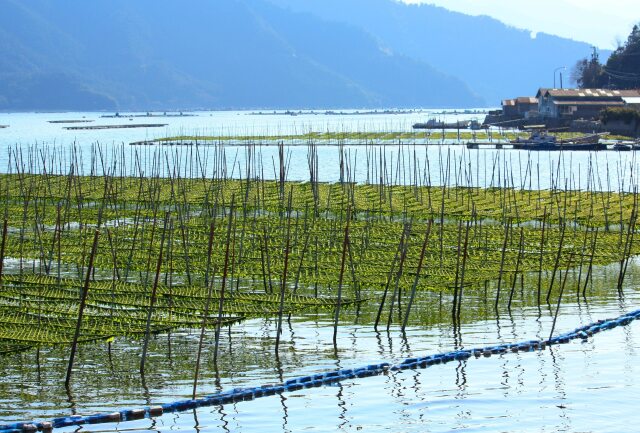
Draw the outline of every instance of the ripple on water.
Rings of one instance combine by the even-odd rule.
[[[585,342],[575,341],[539,352],[510,353],[414,370],[406,370],[217,407],[200,408],[194,411],[167,414],[154,420],[139,420],[122,424],[83,426],[81,430],[114,432],[118,430],[267,432],[328,431],[405,432],[484,431],[624,431],[640,422],[640,415],[635,407],[640,394],[636,385],[640,372],[640,323],[634,323],[599,334]],[[245,338],[246,344],[234,348],[217,375],[212,373],[212,365],[205,363],[199,394],[240,386],[255,386],[331,369],[360,366],[383,360],[396,360],[440,352],[456,346],[471,347],[548,337],[552,316],[535,308],[522,308],[510,316],[464,324],[457,334],[446,326],[410,329],[405,340],[395,327],[388,333],[374,333],[369,326],[343,326],[338,341],[338,358],[330,342],[332,330],[328,323],[297,322],[292,325],[297,338],[288,342],[278,358],[264,348],[264,321],[254,320],[233,327],[231,333]],[[194,335],[184,332],[173,337],[170,363],[164,335],[157,337],[151,362],[154,368],[144,382],[125,365],[118,364],[136,356],[132,348],[113,349],[113,381],[102,358],[104,347],[84,355],[97,372],[92,386],[74,387],[72,398],[58,392],[59,370],[45,365],[64,365],[64,357],[54,350],[42,355],[47,361],[38,374],[25,366],[18,371],[1,370],[13,381],[14,394],[4,390],[1,413],[4,420],[43,419],[63,414],[100,412],[172,401],[190,396],[192,384],[189,371],[181,375],[177,369],[189,365]],[[598,319],[615,316],[635,308],[639,295],[631,293],[622,302],[618,299],[586,305],[566,304],[556,326],[557,332],[563,332]],[[26,364],[33,360],[33,354],[13,355]]]

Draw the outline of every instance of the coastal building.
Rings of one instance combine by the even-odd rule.
[[[621,107],[631,104],[640,104],[640,90],[583,89],[560,89],[540,88],[536,96],[538,100],[538,111],[540,116],[548,118],[565,119],[593,119],[597,118],[601,110],[610,107]]]
[[[640,96],[627,96],[622,98],[626,107],[635,109],[639,111],[640,111]]]
[[[502,101],[502,113],[505,118],[525,118],[531,112],[537,112],[538,108],[538,102],[537,98],[531,97],[520,97],[513,99],[507,99]]]

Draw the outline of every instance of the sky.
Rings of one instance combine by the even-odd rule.
[[[586,42],[603,49],[614,49],[626,40],[634,24],[640,23],[640,1],[636,0],[400,0],[406,3],[423,3],[432,4],[470,15],[488,15],[512,26],[532,31],[533,37],[538,31]]]

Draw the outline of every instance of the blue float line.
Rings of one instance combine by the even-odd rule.
[[[344,369],[316,374],[288,380],[280,384],[272,384],[251,388],[237,388],[194,399],[187,399],[152,407],[123,410],[117,412],[96,414],[87,416],[76,415],[56,418],[48,422],[37,422],[31,421],[0,425],[0,433],[25,433],[39,431],[49,431],[55,428],[92,424],[127,421],[160,416],[164,413],[179,412],[190,410],[200,407],[213,406],[251,400],[262,397],[314,387],[333,384],[344,380],[379,375],[389,370],[394,371],[421,368],[453,361],[462,361],[473,357],[477,358],[512,352],[541,350],[551,345],[564,344],[577,339],[585,340],[599,332],[627,325],[640,317],[640,309],[613,319],[602,320],[553,337],[547,340],[531,340],[523,342],[454,351],[421,357],[409,358],[397,364],[381,363],[353,369]]]

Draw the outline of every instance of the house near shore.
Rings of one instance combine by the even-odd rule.
[[[502,101],[502,115],[506,118],[514,118],[512,119],[529,117],[530,113],[538,111],[538,102],[537,98],[531,97],[518,97],[514,99],[507,99]]]
[[[639,111],[640,111],[640,96],[628,96],[622,98],[625,103],[625,106],[631,108],[635,109]]]
[[[640,90],[582,89],[560,89],[540,88],[537,93],[536,97],[538,100],[538,112],[541,117],[567,120],[582,119],[596,119],[603,109],[611,107],[640,107]]]
[[[501,101],[501,110],[497,110],[489,111],[483,123],[484,126],[493,125],[507,127],[517,127],[522,125],[530,118],[537,117],[538,103],[537,99],[533,97],[518,97],[513,99],[508,99]]]

